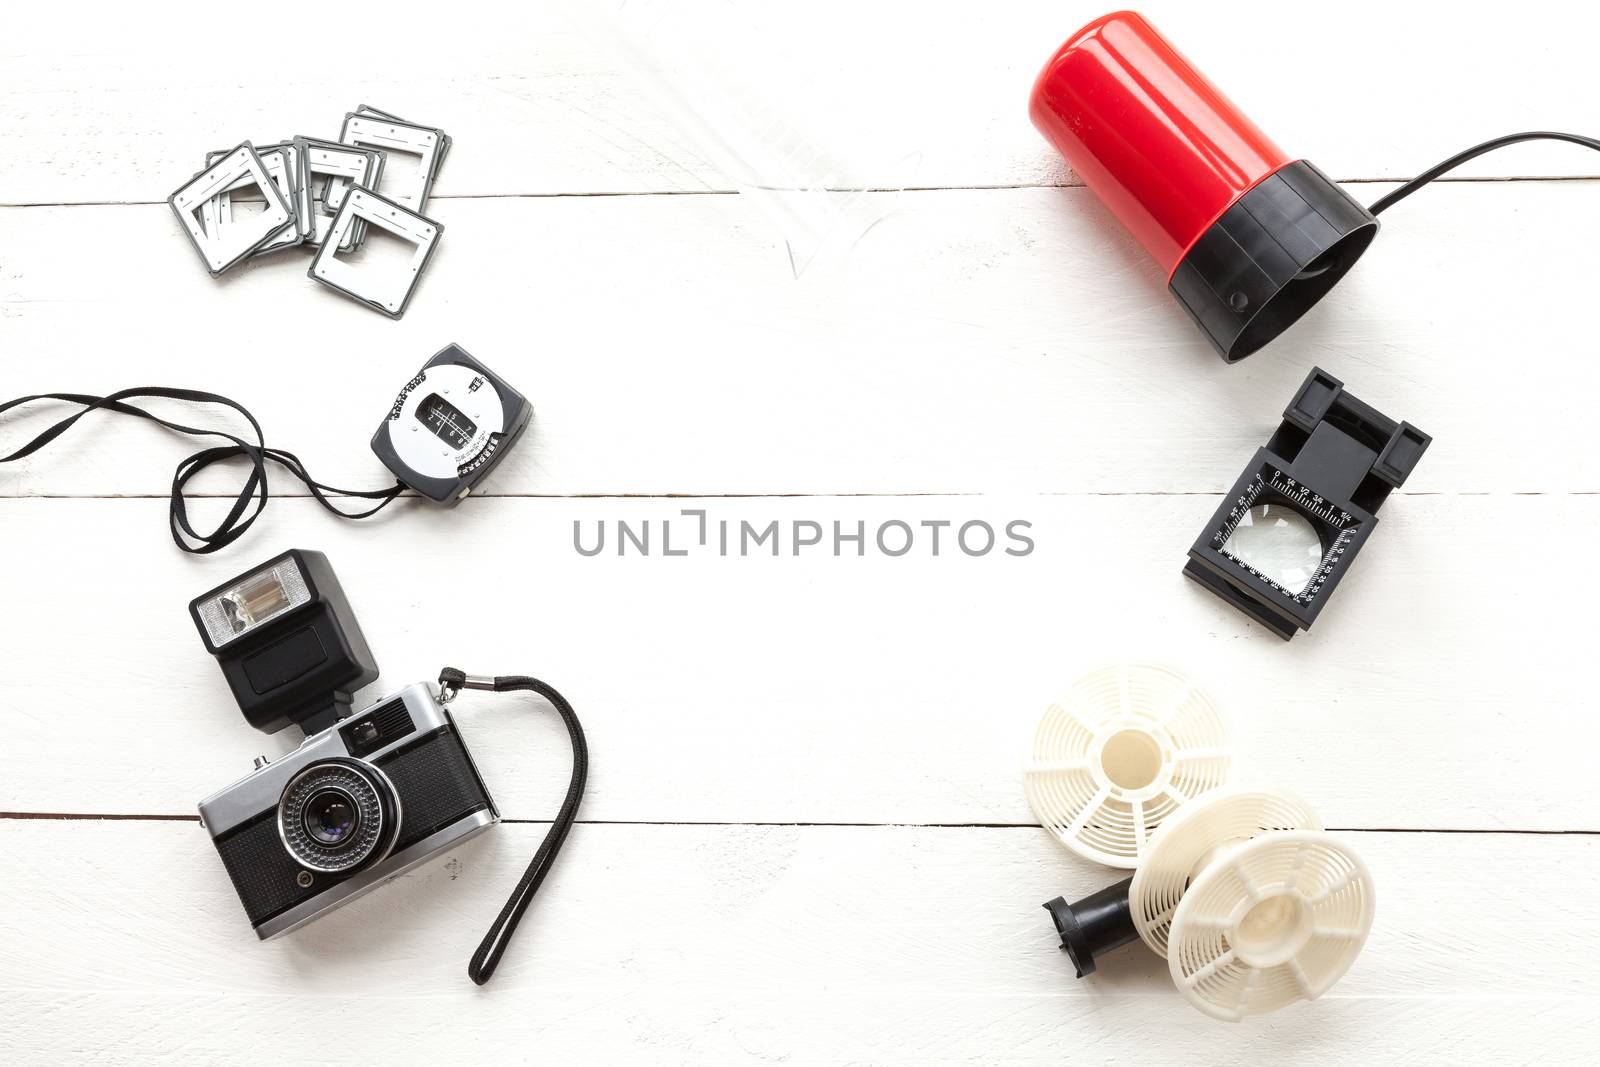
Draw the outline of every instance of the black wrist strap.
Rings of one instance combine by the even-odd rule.
[[[323,509],[347,519],[362,519],[377,513],[398,497],[405,487],[399,482],[380,490],[358,491],[340,489],[315,481],[295,454],[266,447],[259,422],[240,404],[217,393],[166,387],[138,387],[103,396],[69,393],[50,393],[22,397],[0,404],[0,414],[33,402],[52,401],[82,405],[82,409],[50,427],[11,454],[0,457],[0,463],[9,463],[30,456],[55,440],[91,411],[105,410],[146,419],[172,431],[191,436],[221,438],[232,443],[203,449],[182,460],[174,472],[168,521],[176,544],[187,553],[208,554],[226,547],[243,535],[255,521],[268,500],[267,462],[277,463],[304,484]],[[193,477],[212,463],[242,457],[248,459],[252,468],[228,513],[215,528],[205,534],[195,530],[188,519],[184,488]],[[165,419],[124,400],[146,398],[223,405],[245,417],[254,433],[253,442],[221,430],[192,427]],[[350,513],[333,505],[327,493],[378,501],[372,508]]]
[[[571,778],[562,806],[529,866],[470,961],[467,973],[474,983],[482,986],[491,978],[516,928],[549,871],[575,820],[586,782],[588,766],[588,751],[584,732],[573,708],[559,692],[545,682],[526,676],[498,676],[489,680],[474,679],[454,668],[445,668],[439,675],[440,691],[447,702],[464,687],[498,692],[531,691],[543,696],[560,714],[569,734],[573,755]]]

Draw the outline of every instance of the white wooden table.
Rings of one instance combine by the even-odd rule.
[[[1,468],[0,1063],[681,1063],[1589,1062],[1600,1034],[1600,756],[1594,675],[1600,458],[1594,444],[1600,159],[1570,147],[1527,146],[1495,154],[1395,210],[1362,266],[1287,336],[1237,368],[1223,367],[1164,293],[1162,280],[1030,128],[1024,101],[1037,66],[1094,5],[809,4],[790,14],[786,40],[830,67],[829,81],[869,100],[880,87],[918,83],[928,129],[916,174],[882,173],[878,186],[916,185],[836,273],[792,279],[773,231],[651,109],[636,85],[539,5],[393,7],[397,27],[309,20],[312,47],[270,47],[272,21],[245,7],[156,15],[44,3],[7,12],[0,54],[0,395],[173,383],[239,397],[327,482],[381,484],[365,441],[399,383],[443,343],[458,341],[531,394],[536,424],[481,496],[446,514],[411,501],[369,525],[335,522],[281,479],[265,517],[242,545],[205,560],[181,556],[167,540],[165,487],[185,446],[145,425],[100,416],[28,463]],[[492,984],[472,987],[464,963],[557,809],[569,759],[558,721],[513,699],[469,693],[460,714],[508,825],[285,940],[258,945],[194,811],[196,800],[294,743],[245,726],[184,611],[194,595],[291,545],[329,553],[385,670],[373,696],[451,665],[545,676],[570,694],[588,726],[595,763],[580,823]],[[1325,1000],[1230,1028],[1184,1006],[1156,958],[1135,945],[1076,982],[1038,905],[1120,877],[1071,856],[1032,824],[1019,776],[1032,724],[1060,686],[1114,657],[1153,658],[1191,674],[1231,718],[1244,780],[1297,788],[1373,867],[1378,921],[1364,956]],[[1524,128],[1600,130],[1592,77],[1596,17],[1557,3],[1521,3],[1516,19],[1351,1],[1333,17],[1264,1],[1217,6],[1151,1],[1146,12],[1277,139],[1373,200],[1393,182],[1478,139]],[[442,124],[457,140],[430,210],[449,230],[409,314],[393,323],[315,286],[289,258],[207,278],[163,202],[209,149],[248,138],[327,133],[360,101]],[[1187,546],[1311,365],[1436,438],[1318,627],[1286,646],[1178,576]],[[1029,556],[578,556],[573,523],[662,521],[699,508],[730,522],[1031,521]],[[16,447],[43,417],[0,427],[0,450]]]

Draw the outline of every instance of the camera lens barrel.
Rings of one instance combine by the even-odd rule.
[[[397,837],[400,813],[394,788],[379,769],[352,759],[330,759],[311,764],[286,785],[278,806],[277,819],[280,838],[295,861],[314,872],[349,874],[386,856]]]
[[[305,832],[315,842],[329,848],[343,848],[356,840],[361,823],[359,803],[341,787],[329,786],[311,797],[303,809],[302,821]]]

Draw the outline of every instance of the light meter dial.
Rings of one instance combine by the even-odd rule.
[[[467,496],[509,450],[529,423],[531,408],[521,394],[458,346],[451,345],[432,358],[402,389],[372,441],[373,451],[401,482],[431,500],[449,507]]]

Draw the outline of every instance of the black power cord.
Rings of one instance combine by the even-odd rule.
[[[573,757],[571,777],[565,798],[558,813],[529,866],[470,961],[467,974],[480,987],[491,978],[516,928],[549,871],[574,822],[586,783],[588,764],[588,748],[582,727],[573,708],[557,690],[541,680],[527,676],[498,676],[491,679],[476,679],[455,668],[444,668],[439,675],[440,694],[447,704],[463,688],[497,692],[531,691],[545,698],[560,714],[569,734]]]
[[[1537,140],[1551,140],[1567,142],[1600,151],[1600,139],[1570,133],[1551,131],[1526,131],[1495,138],[1453,155],[1377,200],[1367,209],[1376,216],[1426,185],[1466,162],[1497,149],[1519,143]]]
[[[139,417],[181,434],[222,438],[232,443],[203,449],[179,462],[172,481],[169,523],[175,544],[186,553],[209,554],[231,545],[251,527],[268,500],[267,462],[277,463],[304,484],[323,509],[346,519],[361,519],[374,515],[394,501],[406,487],[400,482],[380,490],[359,491],[339,489],[314,480],[295,454],[265,446],[262,430],[256,419],[241,404],[212,392],[166,387],[138,387],[119,391],[104,397],[71,393],[50,393],[22,397],[0,404],[0,415],[31,402],[53,401],[83,405],[81,410],[45,430],[17,450],[0,458],[0,464],[20,460],[42,449],[92,411],[103,410]],[[227,515],[208,533],[197,532],[189,521],[184,490],[190,479],[212,463],[240,457],[248,458],[252,469]],[[140,397],[226,406],[244,416],[254,432],[254,442],[221,430],[196,428],[168,420],[124,401]],[[333,505],[327,493],[379,501],[366,511],[348,512]]]

